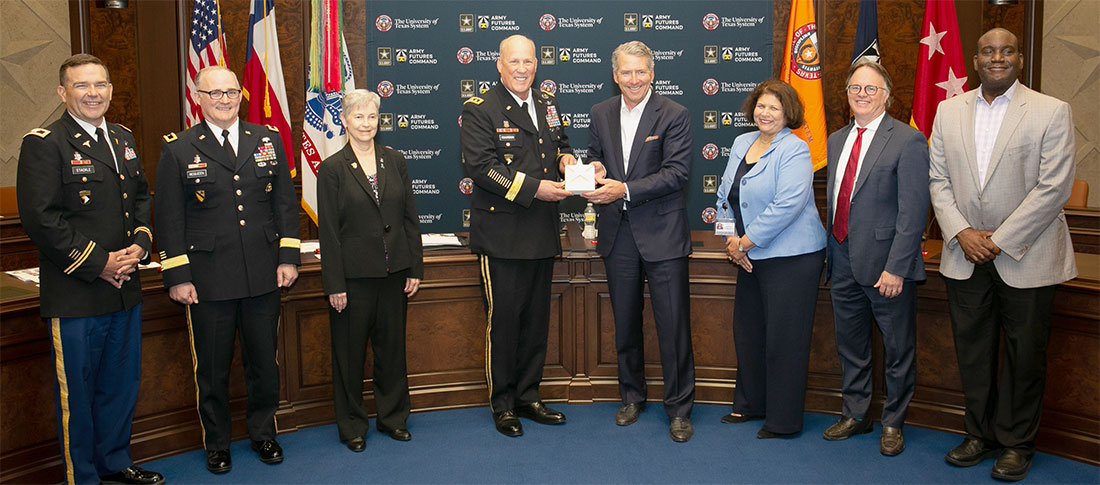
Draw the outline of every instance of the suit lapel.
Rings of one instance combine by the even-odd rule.
[[[975,103],[980,101],[978,99],[980,88],[979,87],[960,96],[966,96],[964,106],[964,111],[961,115],[960,121],[962,126],[959,127],[962,135],[962,142],[967,162],[971,172],[972,178],[976,187],[981,187],[980,181],[978,177],[975,139],[974,134]]]
[[[517,127],[531,133],[538,134],[538,128],[533,125],[528,112],[520,108],[506,88],[502,85],[498,84],[499,91],[498,95],[501,97],[502,105],[505,106],[505,117]],[[535,102],[533,93],[528,95],[528,103]]]
[[[119,129],[108,123],[108,135],[111,139],[111,145],[113,149],[115,158],[114,159],[117,163],[117,168],[121,171],[126,159],[123,143],[119,135]],[[112,165],[116,162],[112,161]]]
[[[836,170],[845,141],[854,125],[854,119],[845,127],[838,131],[832,139],[832,143],[829,143],[827,147],[827,180],[826,184],[827,198],[827,204],[832,204],[834,199]],[[827,222],[831,227],[831,222],[832,216],[831,211],[827,211]]]
[[[201,122],[200,128],[196,134],[193,143],[199,151],[205,155],[207,159],[213,160],[232,172],[235,172],[236,160],[229,160],[228,155],[223,148],[218,142],[217,138],[212,132],[206,122]]]
[[[382,148],[375,140],[374,147],[376,158],[377,169],[376,167],[378,190],[378,199],[377,201],[380,207],[380,200],[385,191],[386,184],[389,178],[388,173],[386,173],[385,161]]]
[[[612,171],[612,174],[619,174],[619,179],[625,181],[626,179],[626,168],[621,139],[621,95],[611,107],[609,119],[610,129],[609,133],[614,159],[611,167],[606,168]]]
[[[656,122],[660,102],[656,93],[652,93],[648,102],[643,110],[637,129],[635,133],[629,160],[631,161],[628,167],[628,171],[626,175],[627,180],[638,164],[639,157],[646,139],[653,130]]]
[[[893,118],[887,114],[883,118],[879,125],[863,158],[863,162],[860,167],[852,192],[853,197],[857,194],[862,186],[866,181],[870,172],[892,135],[893,125]]]
[[[1021,83],[1018,87],[1006,111],[991,153],[989,164],[986,171],[985,179],[979,187],[984,187],[986,182],[988,182],[994,171],[1001,160],[1008,143],[1016,129],[1016,128],[1027,112],[1027,98],[1026,89]]]

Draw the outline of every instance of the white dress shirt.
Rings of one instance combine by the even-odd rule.
[[[228,128],[230,145],[233,147],[233,152],[240,156],[239,149],[239,120],[235,120],[232,125]],[[224,141],[222,133],[225,129],[212,124],[208,121],[204,121],[213,133],[219,145],[224,145]]]
[[[107,125],[105,119],[101,119],[100,124],[97,126],[89,123],[69,113],[73,118],[84,131],[89,134],[92,139],[98,142],[106,141],[109,150],[113,160],[116,173],[119,173],[120,171],[114,149],[109,136],[107,134]],[[103,129],[104,137],[108,140],[98,140],[96,130],[98,129]]]
[[[640,123],[642,115],[647,104],[651,97],[653,91],[651,86],[642,101],[637,104],[633,109],[628,108],[626,104],[625,97],[621,97],[620,110],[620,137],[622,148],[624,176],[628,172],[630,160],[629,159],[638,127]],[[630,201],[629,190],[624,181],[624,187],[626,191],[625,198],[626,201]]]
[[[528,113],[537,132],[539,129],[539,125],[537,116],[533,101],[534,101],[533,93],[529,92],[527,100],[520,99],[516,94],[511,91],[506,89],[506,90],[513,98],[520,107],[526,102]]]
[[[998,133],[1009,105],[1019,83],[1018,79],[1002,94],[994,99],[992,103],[988,103],[981,94],[981,85],[979,91],[975,105],[974,130],[976,158],[978,167],[979,183],[979,188],[984,188],[987,172]]]
[[[885,111],[865,126],[860,126],[856,121],[854,127],[850,130],[839,158],[836,163],[834,184],[832,205],[834,214],[837,206],[837,200],[848,162],[853,146],[858,135],[858,128],[865,128],[862,139],[856,167],[856,179],[853,180],[853,193],[849,195],[849,203],[854,192],[855,183],[861,170],[864,159],[875,134],[878,128],[885,116]]]

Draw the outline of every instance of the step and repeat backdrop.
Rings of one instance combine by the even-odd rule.
[[[473,185],[463,172],[459,141],[461,103],[488,90],[500,80],[495,65],[500,40],[517,33],[533,39],[539,60],[535,87],[555,95],[560,104],[562,121],[578,159],[586,158],[590,109],[596,103],[620,94],[611,74],[611,52],[621,43],[637,39],[647,44],[655,53],[654,91],[688,107],[693,117],[694,155],[688,193],[692,229],[709,230],[713,221],[715,194],[735,136],[755,128],[740,108],[751,89],[771,75],[772,27],[771,0],[727,2],[699,1],[419,1],[381,0],[368,2],[367,48],[368,78],[366,86],[382,96],[379,141],[403,152],[408,162],[423,232],[460,232],[468,229],[468,195]],[[573,196],[561,204],[561,222],[581,221],[585,200]]]

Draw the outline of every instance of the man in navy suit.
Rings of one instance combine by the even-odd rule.
[[[596,246],[607,267],[609,289],[615,320],[619,386],[623,405],[616,414],[616,424],[624,426],[634,423],[645,406],[646,395],[642,333],[643,285],[648,277],[663,370],[665,411],[670,419],[670,437],[677,442],[689,441],[693,432],[690,420],[694,394],[694,367],[690,329],[688,259],[691,249],[684,194],[690,170],[692,139],[688,109],[652,91],[654,58],[651,49],[637,40],[619,45],[612,54],[613,76],[622,93],[592,107],[588,159],[596,165],[598,189],[583,196],[598,206],[600,237]]]
[[[831,278],[831,293],[838,353],[842,364],[842,417],[824,432],[825,439],[834,441],[873,431],[869,413],[872,394],[871,365],[872,318],[881,330],[885,356],[886,397],[881,418],[880,453],[891,457],[904,451],[902,428],[915,385],[915,348],[916,282],[925,279],[921,242],[927,219],[930,192],[923,189],[927,182],[929,161],[927,141],[919,131],[885,113],[893,86],[887,70],[877,63],[863,57],[850,67],[846,93],[855,120],[828,137],[827,218],[827,279]]]

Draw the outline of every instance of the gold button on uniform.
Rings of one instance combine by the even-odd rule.
[[[238,211],[243,211],[244,208],[243,205],[238,205],[237,208]]]
[[[87,177],[82,177],[81,180],[82,182],[86,182],[88,181]]]
[[[546,154],[544,152],[542,155],[541,153],[541,158],[545,159],[546,158]]]
[[[129,218],[130,216],[129,212],[124,212],[124,214],[125,218]]]
[[[129,237],[131,236],[131,231],[127,230],[126,232],[126,236]]]
[[[548,169],[546,168],[543,169],[544,174],[548,173]]]
[[[120,174],[120,180],[125,180],[125,176],[122,174]]]
[[[235,192],[237,196],[241,196],[243,194],[242,190],[238,189]]]
[[[543,144],[544,142],[544,140],[540,138],[538,141],[539,144]]]
[[[244,220],[240,220],[239,223],[241,226],[245,226],[246,225],[246,221]]]
[[[492,206],[488,209],[491,211],[495,211],[495,206]]]
[[[124,192],[122,195],[123,199],[127,199],[128,198],[128,194]]]
[[[233,177],[234,182],[235,181],[239,181],[240,179],[240,178],[239,174],[235,174]]]

